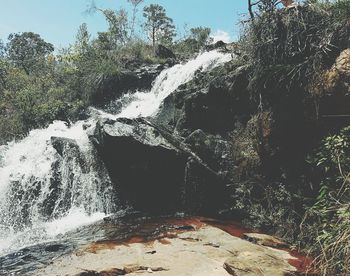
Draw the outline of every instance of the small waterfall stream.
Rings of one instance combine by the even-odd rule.
[[[131,118],[151,116],[155,114],[163,100],[181,85],[192,79],[198,70],[209,70],[232,59],[231,55],[221,53],[217,51],[203,53],[184,64],[179,64],[163,71],[154,82],[153,88],[149,91],[140,91],[124,95],[119,101],[126,103],[119,114],[110,114],[101,110],[95,110],[88,121],[80,121],[69,127],[65,122],[56,121],[47,128],[34,130],[24,139],[0,146],[0,256],[30,245],[56,240],[63,234],[78,227],[94,222],[123,208],[118,204],[117,191],[110,181],[107,171],[99,160],[92,145],[89,140],[87,133],[94,125],[99,118],[111,118],[124,117]],[[52,137],[63,138],[60,151],[52,144]]]

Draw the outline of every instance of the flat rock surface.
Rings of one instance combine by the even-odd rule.
[[[292,275],[297,269],[288,263],[295,258],[285,251],[253,243],[231,234],[214,226],[203,223],[199,224],[176,231],[171,231],[161,235],[153,240],[147,241],[134,238],[124,242],[101,241],[80,248],[71,254],[56,259],[49,265],[36,272],[32,275],[147,275],[151,273],[158,275],[208,276],[233,275]]]

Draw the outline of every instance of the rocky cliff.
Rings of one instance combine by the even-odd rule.
[[[114,180],[121,188],[126,199],[130,200],[138,208],[149,211],[182,210],[197,213],[233,213],[242,217],[249,217],[252,211],[246,209],[242,186],[246,186],[250,198],[258,199],[274,183],[282,183],[288,188],[297,190],[302,189],[305,194],[312,193],[308,187],[301,187],[300,180],[306,172],[305,156],[318,142],[326,131],[330,131],[307,91],[296,90],[294,94],[282,93],[277,97],[258,102],[254,100],[252,91],[249,66],[241,65],[234,61],[208,72],[198,72],[193,80],[181,86],[164,100],[156,116],[152,118],[142,118],[133,120],[120,118],[114,121],[100,121],[91,137],[106,164]],[[349,83],[348,74],[348,49],[340,55],[332,68],[323,75],[328,84],[321,87],[328,92],[322,92],[322,101],[327,97],[335,97],[339,94],[346,95]]]

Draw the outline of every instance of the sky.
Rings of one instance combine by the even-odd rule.
[[[6,40],[10,33],[30,31],[40,34],[42,38],[59,48],[68,46],[74,42],[78,27],[83,23],[87,23],[89,30],[93,37],[97,32],[106,30],[106,23],[103,16],[97,13],[93,14],[87,14],[86,11],[90,2],[89,0],[0,0],[0,39]],[[211,28],[215,40],[221,40],[231,41],[238,38],[240,27],[239,21],[246,15],[247,5],[247,0],[145,0],[145,2],[139,9],[139,18],[142,19],[142,9],[144,5],[155,4],[160,4],[165,8],[169,17],[173,18],[176,27],[180,34],[184,34],[187,24],[187,29],[198,26],[203,26]],[[106,8],[117,9],[123,7],[130,10],[127,0],[95,0],[96,5],[101,8]]]

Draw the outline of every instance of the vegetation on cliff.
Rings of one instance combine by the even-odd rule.
[[[256,110],[256,125],[260,133],[257,148],[263,164],[262,179],[257,186],[250,180],[236,189],[241,196],[236,204],[248,210],[251,224],[276,232],[311,250],[316,256],[316,266],[323,275],[348,275],[350,271],[350,247],[349,224],[350,208],[348,163],[349,147],[349,128],[339,129],[346,126],[347,122],[326,126],[321,108],[329,104],[328,97],[345,97],[349,92],[349,58],[346,49],[350,48],[350,0],[338,0],[336,1],[306,1],[302,4],[279,10],[271,1],[261,1],[252,19],[245,23],[244,32],[239,44],[241,63],[248,67],[249,84],[248,89]]]

